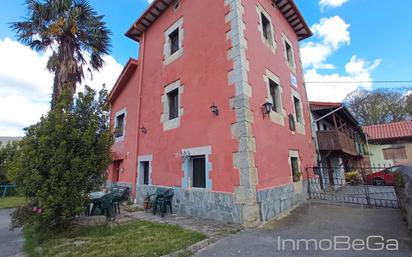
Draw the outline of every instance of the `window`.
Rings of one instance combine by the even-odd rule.
[[[286,52],[287,60],[290,66],[293,67],[294,65],[294,59],[293,50],[291,46],[288,42],[285,42]]]
[[[280,96],[280,92],[279,85],[275,82],[273,80],[269,79],[269,85],[270,93],[272,100],[273,105],[272,110],[276,112],[280,112],[281,111]]]
[[[272,36],[271,33],[271,24],[268,18],[262,13],[261,13],[262,31],[263,35],[266,40],[271,41]]]
[[[387,160],[403,160],[407,159],[405,148],[406,147],[397,147],[395,148],[391,148],[383,149],[384,159]]]
[[[327,131],[328,130],[327,125],[323,123],[322,127],[323,125],[323,131]]]
[[[180,4],[179,0],[176,0],[173,7],[175,12],[176,11],[179,9],[180,5]]]
[[[142,184],[145,185],[149,185],[150,168],[150,162],[148,161],[144,161],[142,162],[141,162],[142,178]]]
[[[178,117],[179,115],[179,98],[178,100],[179,93],[178,89],[175,89],[167,94],[169,106],[169,120],[172,120]]]
[[[163,64],[167,65],[171,63],[183,55],[184,48],[183,43],[184,37],[183,18],[181,18],[178,20],[165,31],[164,32],[164,40],[163,53],[164,57]]]
[[[291,167],[293,179],[294,182],[300,181],[300,176],[299,161],[297,157],[290,157]]]
[[[123,137],[124,135],[124,124],[125,114],[123,113],[119,115],[116,118],[115,136],[116,138]]]
[[[163,125],[163,131],[171,130],[180,127],[180,118],[184,115],[184,110],[182,104],[182,99],[181,97],[184,91],[184,85],[182,85],[180,80],[178,80],[164,87],[163,96],[162,94],[161,99],[163,106],[163,112],[161,115],[160,119]]]
[[[172,55],[179,50],[179,28],[177,28],[169,35],[170,45],[170,55]]]
[[[296,121],[300,123],[304,122],[303,121],[301,105],[300,99],[294,96],[293,98],[295,111],[296,117]]]
[[[206,160],[205,156],[195,156],[191,158],[192,164],[192,177],[191,175],[192,181],[192,186],[195,188],[206,188]]]

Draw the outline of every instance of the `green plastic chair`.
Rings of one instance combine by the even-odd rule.
[[[167,189],[160,198],[159,196],[154,206],[153,207],[153,211],[154,215],[156,214],[158,205],[160,208],[161,216],[164,217],[164,215],[167,211],[167,205],[168,207],[169,205],[171,214],[173,214],[172,207],[172,200],[174,196],[174,190],[172,189]]]
[[[153,215],[156,215],[158,202],[161,202],[163,198],[164,194],[166,191],[166,189],[164,188],[157,188],[155,193],[151,195],[150,194],[150,199],[153,195],[153,201],[152,199],[151,204],[153,211]]]
[[[100,211],[100,215],[104,215],[108,218],[111,218],[115,216],[115,213],[113,213],[113,207],[112,203],[113,197],[111,193],[109,193],[94,201],[94,203]],[[92,215],[94,214],[93,212]]]

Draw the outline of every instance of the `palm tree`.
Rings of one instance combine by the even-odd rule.
[[[109,54],[111,45],[110,42],[111,31],[106,28],[106,24],[103,20],[103,16],[97,14],[87,0],[26,0],[28,12],[28,16],[24,21],[11,23],[11,27],[16,33],[19,41],[27,45],[37,51],[45,51],[51,48],[53,52],[48,61],[47,69],[54,73],[54,80],[51,106],[54,107],[58,98],[65,89],[69,90],[72,95],[75,93],[77,83],[81,83],[84,78],[84,74],[83,67],[88,64],[93,70],[97,71],[104,65],[103,56]]]

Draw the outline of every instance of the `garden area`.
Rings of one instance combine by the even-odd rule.
[[[0,210],[3,209],[8,209],[15,208],[21,206],[25,203],[25,199],[24,197],[16,196],[9,196],[7,197],[3,197],[5,198],[0,197]]]
[[[35,241],[33,236],[34,232],[31,228],[25,228],[24,235],[26,242],[24,248],[29,257],[46,256],[56,256],[67,257],[72,256],[83,257],[109,257],[126,256],[130,257],[135,256],[161,256],[178,251],[206,238],[206,236],[200,233],[183,229],[176,225],[161,224],[145,221],[139,221],[132,223],[118,226],[112,230],[108,225],[96,226],[67,231],[41,242]],[[185,254],[190,256],[190,251]]]

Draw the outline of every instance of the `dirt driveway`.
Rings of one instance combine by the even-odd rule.
[[[235,235],[226,238],[198,252],[196,256],[210,257],[215,256],[272,256],[281,257],[300,256],[357,257],[403,256],[408,257],[412,256],[412,242],[405,225],[401,218],[399,210],[395,209],[372,209],[355,205],[342,205],[311,202],[307,205],[294,210],[291,215],[281,220],[270,223],[259,229],[247,230]],[[383,246],[392,249],[396,247],[395,239],[398,244],[399,251],[377,250]],[[334,241],[338,242],[337,249],[346,249],[350,243],[350,250],[334,250]],[[362,241],[364,245],[365,250],[360,250]],[[366,244],[373,250],[367,250]],[[355,248],[351,246],[354,242],[356,244]],[[366,242],[369,236],[369,244]],[[332,250],[327,249],[332,246]]]

